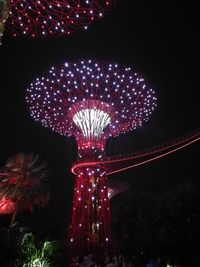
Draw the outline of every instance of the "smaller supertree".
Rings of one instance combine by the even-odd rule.
[[[20,153],[15,156],[8,159],[4,168],[0,172],[0,208],[4,214],[13,212],[12,220],[11,221],[11,225],[14,223],[18,212],[21,210],[28,210],[32,211],[34,206],[39,206],[43,207],[47,204],[49,200],[49,196],[47,176],[48,175],[45,163],[39,161],[39,156],[33,156],[33,154],[24,154]]]

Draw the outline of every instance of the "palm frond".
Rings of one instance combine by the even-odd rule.
[[[49,200],[49,196],[48,173],[47,168],[45,162],[41,162],[38,155],[35,156],[31,153],[27,154],[19,153],[13,157],[9,158],[6,163],[5,167],[0,170],[0,199],[6,198],[7,199],[11,199],[14,203],[18,203],[19,210],[23,210],[25,209],[32,210],[34,206],[39,206],[43,207],[48,204]]]

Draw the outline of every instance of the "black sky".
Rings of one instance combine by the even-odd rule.
[[[33,215],[27,215],[28,220],[37,225],[54,225],[58,227],[66,224],[67,215],[70,211],[73,183],[73,177],[70,173],[70,166],[76,159],[75,143],[73,139],[66,138],[57,134],[35,122],[31,119],[25,100],[25,92],[31,81],[51,66],[62,63],[66,60],[92,59],[105,60],[134,68],[144,76],[156,91],[158,99],[158,106],[151,119],[141,128],[131,133],[122,136],[116,139],[109,140],[106,151],[111,154],[118,153],[127,153],[169,140],[199,127],[199,104],[198,65],[197,24],[194,13],[195,7],[180,5],[168,2],[158,5],[155,0],[148,4],[144,1],[118,0],[112,10],[106,13],[103,19],[92,24],[87,31],[80,31],[69,37],[65,36],[40,40],[31,40],[26,37],[12,38],[9,34],[5,34],[2,47],[0,47],[0,64],[1,68],[0,77],[0,119],[1,123],[0,154],[0,165],[4,164],[6,159],[18,152],[32,152],[40,155],[41,159],[46,161],[49,167],[50,175],[51,192],[52,196],[49,208],[35,211]],[[189,178],[197,182],[199,177],[199,158],[200,144],[196,143],[182,151],[164,159],[117,176],[117,178],[131,181],[132,186],[138,190],[147,190],[158,193],[175,186],[185,179]]]

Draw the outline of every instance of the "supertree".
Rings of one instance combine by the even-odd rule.
[[[117,65],[106,62],[99,62],[88,60],[86,61],[78,61],[77,63],[67,62],[60,66],[51,68],[44,76],[35,80],[27,90],[27,95],[26,99],[30,109],[31,115],[36,121],[40,121],[44,127],[50,128],[54,131],[66,136],[74,136],[78,145],[78,157],[77,162],[73,167],[73,171],[76,175],[71,225],[68,239],[72,247],[80,250],[94,247],[107,249],[110,245],[110,213],[106,172],[106,166],[104,163],[106,157],[104,152],[106,140],[112,136],[117,136],[128,131],[135,129],[148,119],[156,105],[156,97],[153,89],[146,83],[141,75],[129,68],[124,68]],[[84,165],[79,167],[80,163]]]
[[[112,0],[57,0],[53,1],[47,0],[0,0],[0,37],[3,35],[4,27],[14,36],[25,34],[32,37],[49,35],[49,36],[65,34],[69,35],[79,29],[87,29],[92,22],[94,20],[103,16],[104,11],[110,9]]]

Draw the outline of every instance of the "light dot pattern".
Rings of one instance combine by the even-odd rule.
[[[102,17],[105,11],[111,8],[111,0],[52,0],[10,0],[9,5],[10,15],[6,23],[6,27],[9,32],[15,36],[19,35],[24,34],[34,37],[39,36],[39,37],[48,35],[58,35],[65,34],[69,35],[79,29],[83,29],[87,30],[88,27],[94,20]]]
[[[125,68],[121,67],[116,64],[111,64],[107,62],[99,62],[89,60],[85,61],[78,61],[77,63],[67,62],[57,67],[51,67],[49,71],[43,76],[35,79],[27,90],[27,95],[26,99],[29,106],[31,115],[35,120],[40,122],[44,127],[48,127],[54,131],[66,136],[74,136],[79,140],[82,135],[81,130],[77,127],[72,118],[74,115],[74,105],[77,112],[86,108],[94,108],[101,105],[101,109],[108,113],[107,108],[112,112],[111,121],[102,134],[105,138],[109,136],[115,136],[132,130],[146,122],[149,118],[156,106],[157,99],[154,91],[144,80],[139,74],[130,68]]]

